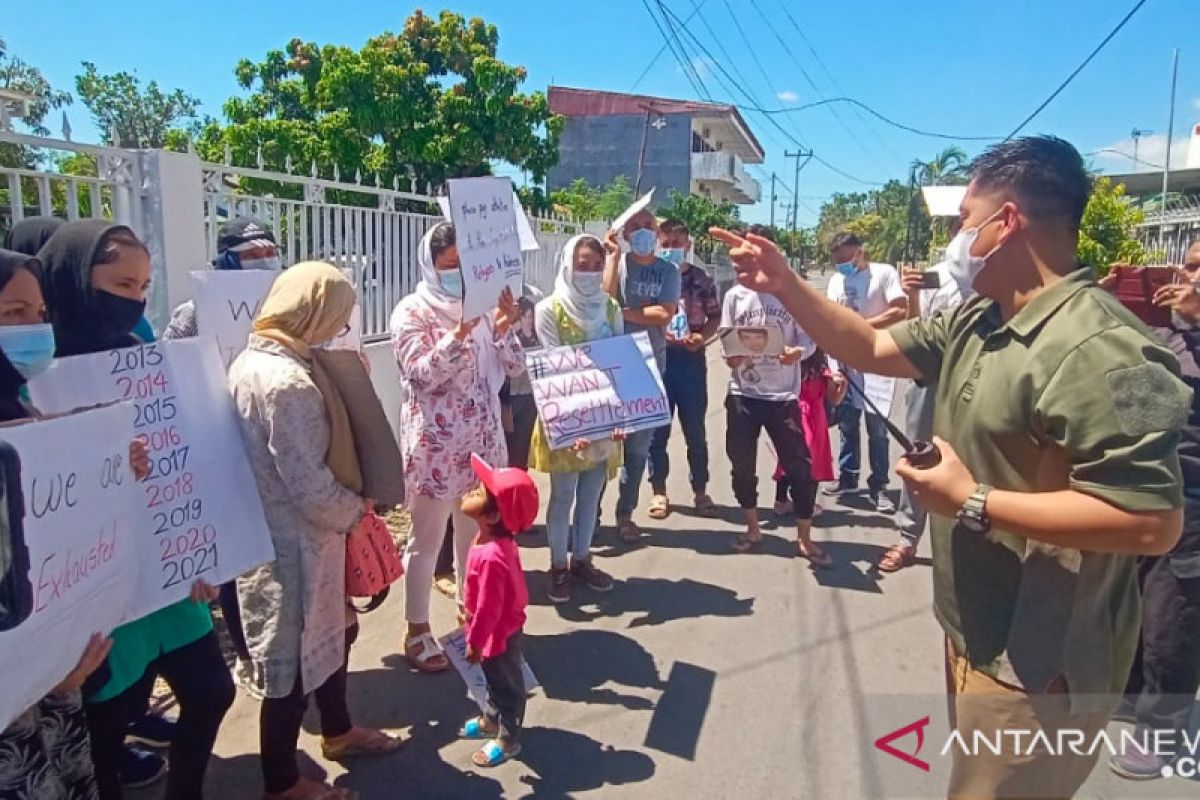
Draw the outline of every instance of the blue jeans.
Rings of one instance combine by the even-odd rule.
[[[914,441],[921,440],[928,441],[932,438],[935,403],[935,387],[921,387],[914,382],[907,391],[907,401],[906,434]],[[904,484],[901,492],[898,506],[897,523],[903,537],[915,547],[922,537],[925,530],[928,514],[927,510],[914,499]]]
[[[631,517],[639,502],[640,487],[645,470],[654,433],[654,429],[630,433],[624,444],[624,463],[620,471],[619,494],[616,511],[617,520],[627,519]]]
[[[562,568],[568,567],[568,554],[573,555],[576,560],[586,560],[590,555],[591,545],[595,532],[601,495],[607,481],[607,462],[602,462],[595,467],[583,472],[558,472],[550,474],[551,494],[547,511],[547,529],[552,566]]]
[[[704,353],[691,353],[678,346],[669,346],[667,350],[666,367],[663,376],[665,390],[672,417],[677,413],[686,444],[690,484],[695,494],[703,493],[709,481],[709,457],[705,428],[705,418],[708,406],[707,371]],[[655,493],[664,493],[670,468],[667,447],[672,428],[668,425],[654,430],[649,457],[649,481]]]
[[[856,488],[859,480],[861,449],[861,433],[860,422],[864,410],[854,407],[848,398],[842,404],[838,411],[840,416],[839,427],[841,438],[841,446],[839,458],[840,485],[845,488]],[[888,432],[882,417],[867,411],[866,422],[868,441],[868,455],[871,472],[867,485],[871,492],[880,492],[888,485],[890,466],[889,443]]]

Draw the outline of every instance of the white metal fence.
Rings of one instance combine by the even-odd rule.
[[[155,286],[150,318],[160,326],[171,309],[166,297],[186,296],[190,286],[168,286],[169,281],[184,282],[188,270],[202,268],[214,258],[220,224],[239,215],[253,215],[273,227],[285,263],[322,259],[353,273],[360,293],[364,336],[371,338],[386,336],[391,309],[420,281],[417,251],[421,238],[441,218],[431,191],[418,192],[416,185],[384,187],[375,182],[328,180],[288,172],[279,173],[251,167],[201,162],[193,155],[168,154],[173,159],[185,159],[183,186],[171,183],[154,151],[131,151],[0,132],[0,141],[22,146],[37,154],[39,170],[0,166],[0,231],[31,215],[54,215],[69,219],[106,217],[130,226],[146,241],[155,264]],[[559,250],[570,237],[584,230],[584,225],[559,219],[534,217],[530,219],[541,249],[525,253],[525,280],[546,292],[552,288]],[[173,223],[203,227],[202,239],[181,254],[167,245]],[[194,209],[202,219],[171,219],[179,209]],[[171,193],[181,191],[195,195],[182,198]],[[166,263],[173,258],[187,263]]]

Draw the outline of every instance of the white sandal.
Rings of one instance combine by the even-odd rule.
[[[450,666],[449,660],[442,651],[430,633],[426,632],[416,636],[407,638],[405,642],[405,656],[418,671],[425,673],[438,673],[447,670]],[[440,666],[431,666],[429,662],[439,657],[444,660]],[[421,647],[419,651],[414,655],[415,646]]]

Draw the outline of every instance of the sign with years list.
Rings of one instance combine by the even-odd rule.
[[[450,214],[454,227],[463,280],[463,320],[475,319],[494,309],[504,288],[509,288],[515,298],[521,296],[523,271],[521,249],[511,183],[507,178],[478,177],[449,180]]]
[[[80,407],[122,400],[133,401],[135,433],[145,437],[153,464],[149,478],[138,485],[139,507],[138,541],[141,569],[132,617],[140,617],[187,597],[196,578],[216,586],[275,558],[255,479],[245,453],[238,420],[213,338],[200,338],[156,343],[57,360],[52,367],[29,383],[32,401],[43,413],[64,413]]]

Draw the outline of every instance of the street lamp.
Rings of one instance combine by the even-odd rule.
[[[1136,173],[1139,164],[1138,157],[1138,148],[1140,137],[1152,134],[1152,131],[1135,127],[1131,130],[1131,135],[1133,142],[1133,160],[1134,164],[1133,169]]]

